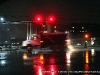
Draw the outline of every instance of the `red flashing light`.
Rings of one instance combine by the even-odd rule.
[[[41,15],[37,15],[35,18],[36,22],[39,23],[43,21],[41,20],[43,20]]]
[[[37,20],[40,21],[41,19],[42,18],[38,17]]]
[[[51,16],[48,18],[48,22],[54,22],[54,18],[55,17]]]
[[[42,18],[40,17],[38,17],[36,18],[37,22],[41,22],[42,20]]]
[[[50,23],[54,22],[55,18],[54,16],[50,16],[46,18],[44,18],[40,15],[38,15],[35,17],[35,21],[38,23],[41,23],[47,21]]]
[[[54,20],[52,19],[54,18],[50,18],[50,21]]]

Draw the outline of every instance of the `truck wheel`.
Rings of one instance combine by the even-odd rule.
[[[32,51],[32,47],[28,46],[27,49],[28,52],[31,52]]]

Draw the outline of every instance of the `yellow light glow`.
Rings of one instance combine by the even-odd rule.
[[[86,58],[85,62],[88,63],[89,63],[89,53],[90,52],[86,51],[85,60]]]
[[[27,54],[24,53],[23,58],[23,59],[27,59],[27,57],[28,59]]]
[[[44,58],[42,53],[40,56],[40,60],[43,60]]]

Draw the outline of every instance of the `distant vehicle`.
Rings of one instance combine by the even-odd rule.
[[[22,44],[21,48],[23,49],[27,49],[27,51],[30,51],[34,48],[45,48],[49,46],[49,47],[55,45],[64,45],[65,44],[66,36],[68,35],[62,32],[57,32],[55,33],[40,33],[34,36],[33,37],[32,39],[23,41]]]

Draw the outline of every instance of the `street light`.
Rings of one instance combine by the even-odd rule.
[[[86,33],[85,38],[88,38],[90,36],[87,34]]]
[[[84,36],[85,40],[85,48],[87,48],[87,39],[89,38],[89,34],[85,34]]]
[[[1,22],[4,22],[4,18],[2,16],[0,19]]]

